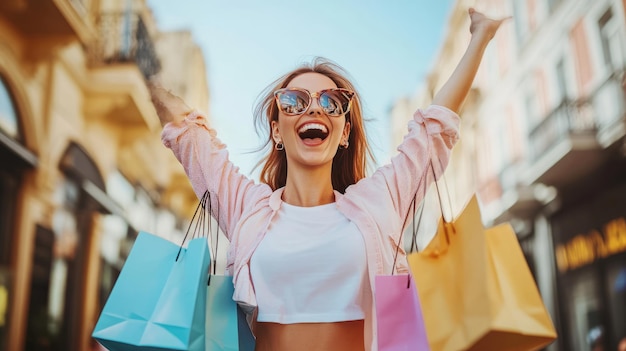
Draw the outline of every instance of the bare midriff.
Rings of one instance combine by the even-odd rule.
[[[258,322],[255,327],[256,341],[256,347],[255,351],[291,351],[295,350],[302,351],[364,351],[364,320],[351,321],[326,323],[307,323],[285,324],[262,322]]]

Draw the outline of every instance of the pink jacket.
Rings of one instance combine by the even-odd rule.
[[[392,158],[390,163],[380,168],[372,175],[347,188],[345,194],[335,192],[336,207],[361,230],[365,242],[371,294],[365,312],[365,344],[368,350],[376,350],[376,332],[374,299],[374,275],[391,275],[398,240],[413,197],[417,192],[418,202],[423,197],[424,189],[432,181],[432,177],[427,177],[429,156],[434,155],[445,168],[448,162],[451,150],[459,136],[459,115],[442,106],[431,105],[426,110],[417,110],[408,126],[409,131],[398,148],[399,154]],[[165,146],[171,149],[184,168],[199,199],[208,188],[211,194],[213,212],[214,216],[219,203],[219,221],[221,228],[230,241],[226,269],[228,275],[232,275],[235,289],[233,298],[250,314],[257,305],[249,267],[250,258],[264,236],[273,217],[281,206],[282,189],[273,190],[266,184],[258,184],[238,172],[238,168],[230,162],[227,149],[216,136],[216,132],[207,126],[206,120],[201,113],[193,111],[179,124],[169,123],[164,127],[161,138]],[[407,272],[407,263],[404,251],[400,248],[400,257],[396,264],[396,272]]]

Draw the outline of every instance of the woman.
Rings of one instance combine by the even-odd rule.
[[[365,136],[359,98],[352,85],[335,65],[322,61],[300,68],[278,80],[258,109],[257,119],[270,129],[268,141],[273,146],[262,170],[260,185],[243,176],[228,159],[228,153],[202,114],[187,107],[182,100],[159,87],[151,86],[153,101],[164,126],[162,138],[184,167],[199,198],[207,189],[211,193],[213,215],[219,214],[220,227],[231,242],[227,259],[227,272],[232,275],[235,288],[234,298],[251,317],[258,350],[376,350],[373,284],[375,275],[391,273],[399,235],[414,195],[420,196],[433,179],[427,177],[429,159],[434,156],[445,166],[458,136],[459,118],[456,114],[469,90],[488,42],[492,39],[503,20],[492,20],[470,8],[472,39],[457,68],[427,109],[417,111],[409,124],[409,131],[390,164],[380,168],[371,177],[365,177],[366,157],[369,151]],[[407,272],[406,259],[399,259],[394,269]]]

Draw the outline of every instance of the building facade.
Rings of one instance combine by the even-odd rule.
[[[454,211],[458,212],[472,193],[478,193],[486,225],[507,221],[513,225],[547,307],[556,325],[559,338],[547,349],[564,351],[617,350],[618,343],[626,337],[626,78],[626,0],[524,0],[457,0],[451,11],[448,30],[432,71],[419,94],[411,99],[413,105],[428,101],[449,76],[463,53],[469,39],[467,8],[472,6],[494,16],[513,15],[513,20],[504,25],[487,50],[470,96],[463,107],[461,141],[455,149],[446,174]],[[398,115],[392,115],[395,124],[407,122]],[[408,103],[402,100],[399,110]]]
[[[0,350],[59,350],[80,351],[98,348],[90,336],[100,311],[139,230],[147,231],[178,241],[197,200],[181,167],[160,141],[160,123],[151,103],[145,80],[160,71],[164,83],[192,104],[208,111],[209,92],[202,53],[187,32],[160,33],[144,0],[77,0],[41,1],[3,0],[0,4]]]

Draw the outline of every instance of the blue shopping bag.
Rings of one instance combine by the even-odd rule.
[[[211,245],[212,251],[212,272],[208,280],[206,307],[206,327],[205,331],[206,343],[205,351],[255,351],[255,339],[247,322],[244,312],[232,298],[234,293],[233,276],[216,275],[216,265],[219,241],[219,207],[216,212],[217,225],[214,236],[210,222],[204,227],[208,229],[208,235],[213,244],[213,238],[215,245]],[[203,215],[212,213],[212,206],[210,193],[206,192],[200,203],[205,210],[200,216],[200,222],[204,221]]]
[[[104,307],[92,335],[98,342],[111,351],[144,350],[156,351],[175,350],[204,351],[205,347],[205,314],[207,283],[210,260],[207,238],[192,239],[186,248],[154,235],[144,232],[140,232]]]
[[[255,348],[255,340],[247,322],[245,314],[232,298],[234,290],[234,288],[231,276],[217,275],[211,275],[207,292],[207,302],[206,307],[207,311],[206,336],[206,346],[205,351],[253,351]]]

